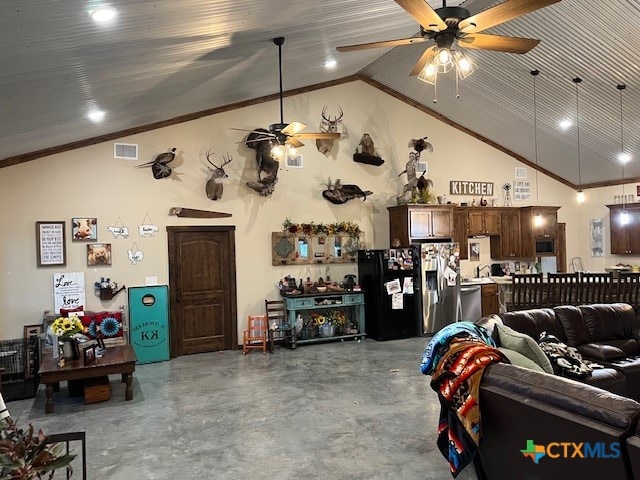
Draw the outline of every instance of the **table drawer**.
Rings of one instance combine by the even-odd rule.
[[[291,307],[288,308],[294,309],[308,307],[312,307],[316,304],[314,304],[314,299],[312,298],[301,298],[297,299],[292,299],[290,302]]]
[[[359,293],[361,294],[352,294],[344,295],[343,298],[343,304],[349,305],[356,304],[364,303],[363,294]]]

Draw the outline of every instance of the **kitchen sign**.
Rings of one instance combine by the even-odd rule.
[[[450,181],[450,195],[469,195],[494,196],[494,182],[463,181]]]

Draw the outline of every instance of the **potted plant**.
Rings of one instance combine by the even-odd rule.
[[[22,480],[43,479],[52,479],[55,471],[62,468],[67,468],[71,475],[72,471],[70,463],[76,456],[65,453],[63,444],[46,444],[46,435],[40,430],[36,433],[32,424],[25,430],[18,428],[14,421],[10,420],[0,428],[0,478]]]

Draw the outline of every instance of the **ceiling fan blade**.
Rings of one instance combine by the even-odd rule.
[[[265,136],[263,137],[259,137],[249,140],[244,140],[237,142],[234,143],[238,144],[251,143],[265,141],[272,141],[274,137],[270,136]]]
[[[425,51],[422,55],[418,61],[414,66],[409,75],[414,76],[418,75],[435,54],[436,46],[432,46],[425,50]]]
[[[295,134],[307,127],[307,125],[303,123],[299,122],[291,122],[284,128],[280,131],[284,134],[289,135]]]
[[[458,29],[464,32],[480,32],[484,30],[503,23],[531,12],[559,2],[561,0],[507,0],[502,3],[463,20],[458,23]]]
[[[232,130],[240,131],[245,132],[255,133],[262,134],[262,135],[274,137],[275,135],[267,132],[254,130],[229,127]]]
[[[307,132],[305,133],[299,133],[294,135],[294,138],[311,139],[339,139],[341,135],[340,133],[318,132]]]
[[[410,14],[426,31],[441,31],[447,29],[447,25],[431,7],[425,0],[394,0],[397,4]]]
[[[372,48],[385,47],[392,47],[405,45],[417,43],[422,43],[428,41],[429,39],[422,37],[413,37],[409,38],[399,39],[368,43],[337,47],[337,51],[342,52],[360,50]]]
[[[485,34],[473,34],[459,39],[459,46],[465,48],[492,50],[505,52],[522,54],[526,53],[537,45],[541,41],[537,39],[533,39],[514,37],[509,37]]]
[[[295,148],[299,148],[305,145],[304,144],[296,138],[292,137],[290,137],[284,142],[287,144]]]

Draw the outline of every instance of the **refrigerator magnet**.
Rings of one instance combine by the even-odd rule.
[[[448,286],[454,286],[456,285],[456,281],[457,275],[456,271],[447,266],[444,273],[445,273],[445,277],[447,281]]]
[[[394,294],[401,293],[402,291],[399,278],[397,278],[389,282],[385,283],[386,290],[388,295],[392,295]]]
[[[403,286],[403,294],[413,294],[413,278],[411,277],[404,277]]]
[[[403,305],[403,294],[401,293],[394,293],[392,296],[392,309],[395,310],[401,310],[404,308]]]

